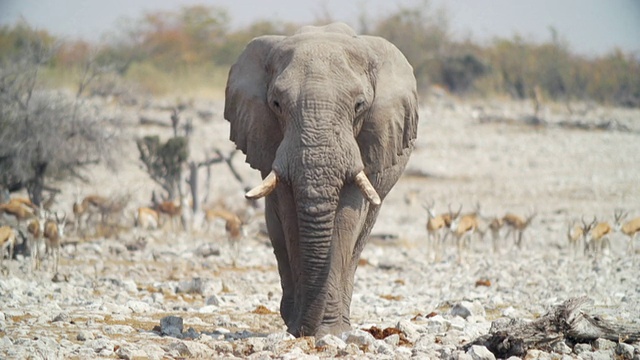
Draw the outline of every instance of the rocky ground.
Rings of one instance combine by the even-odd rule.
[[[267,239],[260,232],[261,215],[256,214],[237,253],[228,242],[221,223],[207,230],[182,231],[125,229],[109,237],[79,237],[70,226],[58,274],[52,274],[49,261],[43,271],[33,271],[28,257],[5,262],[10,273],[0,279],[0,358],[79,358],[249,358],[253,359],[344,358],[402,359],[406,358],[491,359],[495,357],[483,346],[463,347],[490,330],[492,322],[513,319],[533,321],[568,299],[585,295],[593,301],[588,311],[614,323],[640,326],[640,252],[629,252],[623,234],[610,235],[611,246],[598,256],[586,255],[569,247],[566,235],[568,224],[584,217],[612,221],[614,209],[623,209],[633,216],[640,216],[640,165],[640,112],[575,103],[570,113],[564,106],[549,104],[534,119],[531,104],[495,100],[465,101],[446,98],[430,99],[423,104],[417,146],[406,173],[384,203],[372,239],[364,251],[356,277],[352,306],[352,331],[337,337],[295,339],[287,334],[277,310],[281,294],[275,259]],[[57,206],[70,212],[74,191],[115,195],[127,188],[132,198],[121,222],[130,227],[132,210],[148,203],[154,185],[141,168],[133,139],[149,132],[168,136],[170,128],[139,125],[140,116],[168,119],[167,111],[158,106],[126,107],[100,103],[108,114],[122,118],[126,140],[118,173],[98,167],[89,172],[90,184],[58,184],[64,193]],[[485,216],[501,216],[508,212],[537,215],[525,233],[522,248],[515,248],[511,239],[503,239],[495,253],[488,238],[474,238],[461,257],[450,243],[437,262],[427,243],[424,202],[433,200],[441,213],[450,204],[470,211],[479,202]],[[566,338],[527,352],[526,359],[640,359],[640,344],[600,340],[575,344]],[[232,149],[220,102],[200,102],[182,114],[193,118],[195,130],[191,154],[194,159],[206,159],[215,147],[227,152]],[[209,202],[223,200],[231,207],[242,207],[242,188],[224,165],[215,165]],[[250,184],[258,182],[258,176],[242,164],[242,155],[233,161]]]

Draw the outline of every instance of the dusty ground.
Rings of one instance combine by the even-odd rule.
[[[34,351],[42,357],[194,357],[228,356],[264,358],[315,356],[402,358],[413,356],[452,357],[456,347],[488,331],[491,321],[501,317],[533,319],[569,297],[587,295],[593,298],[597,309],[616,321],[638,323],[640,311],[640,253],[627,253],[626,238],[620,234],[611,235],[611,250],[597,259],[569,250],[566,234],[568,223],[582,218],[612,221],[614,209],[625,209],[631,216],[640,216],[640,111],[573,104],[573,115],[562,105],[547,104],[539,116],[546,122],[532,125],[526,121],[532,114],[532,104],[496,100],[474,101],[440,98],[423,102],[417,145],[406,173],[386,199],[373,232],[377,236],[365,249],[362,266],[358,270],[352,310],[353,328],[388,327],[434,311],[443,315],[449,325],[438,332],[413,339],[407,344],[391,344],[390,351],[347,348],[328,354],[304,342],[287,339],[277,311],[280,291],[275,261],[267,240],[259,234],[261,216],[254,218],[233,267],[233,252],[225,240],[224,225],[217,224],[207,232],[199,229],[187,234],[168,231],[124,231],[114,238],[80,239],[70,228],[68,240],[77,244],[64,246],[60,276],[52,282],[53,273],[29,271],[28,261],[11,261],[9,275],[0,280],[0,358],[20,358]],[[454,246],[448,246],[441,262],[433,263],[427,246],[423,202],[434,200],[438,211],[445,211],[450,204],[470,211],[478,201],[485,216],[537,213],[520,250],[504,239],[499,252],[493,254],[488,237],[482,241],[475,239],[459,265]],[[155,103],[146,107],[125,107],[103,104],[111,116],[123,117],[125,137],[121,166],[116,173],[100,167],[89,171],[90,184],[57,184],[64,192],[57,206],[69,212],[76,192],[113,196],[129,192],[133,195],[121,223],[131,226],[133,209],[148,204],[154,184],[142,169],[133,139],[145,134],[161,134],[166,140],[171,129],[137,124],[141,115],[168,120],[170,114]],[[222,119],[222,102],[198,101],[181,116],[193,119],[192,159],[202,161],[216,149],[231,151],[227,122]],[[214,165],[209,202],[222,200],[233,209],[245,207],[242,188],[224,165]],[[198,340],[177,340],[152,331],[168,315],[183,317],[186,329],[193,326]],[[459,323],[447,314],[452,305],[467,299],[483,308],[476,320]],[[233,161],[249,184],[258,184],[258,175],[244,164],[241,154]],[[213,120],[204,121],[197,116],[197,110],[213,110]],[[474,286],[477,280],[488,280],[489,286]]]

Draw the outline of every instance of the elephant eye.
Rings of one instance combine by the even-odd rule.
[[[280,105],[278,101],[277,100],[273,100],[275,101],[272,101],[273,106],[277,109],[281,108],[280,107]]]
[[[363,99],[358,99],[356,102],[355,107],[354,109],[356,114],[360,113],[364,108],[365,104],[365,100]]]

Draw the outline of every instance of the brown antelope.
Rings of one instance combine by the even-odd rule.
[[[16,232],[12,227],[8,226],[0,226],[0,268],[4,269],[3,264],[5,253],[8,250],[9,261],[13,258],[13,253],[15,245],[16,239]]]
[[[442,232],[448,227],[443,215],[436,215],[433,201],[427,204],[423,204],[423,206],[427,212],[427,219],[426,226],[427,234],[428,238],[429,250],[434,252],[434,260],[439,261],[442,244],[441,240],[443,236]],[[450,225],[450,217],[448,217],[448,221]]]
[[[61,219],[56,212],[55,213],[55,220],[51,219],[48,220],[45,225],[44,232],[45,242],[53,257],[54,267],[54,273],[58,273],[58,267],[60,255],[60,248],[62,240],[64,236],[64,230],[67,214],[66,216],[66,212]]]
[[[628,221],[623,224],[622,220],[626,217],[627,213],[625,213],[619,217],[621,218],[616,218],[615,222],[614,227],[617,232],[621,232],[629,238],[628,246],[628,250],[633,254],[635,252],[634,245],[635,238],[640,231],[640,217],[634,218]]]
[[[82,219],[85,218],[84,225],[89,223],[94,214],[101,213],[102,217],[100,221],[104,221],[105,214],[104,210],[109,206],[110,202],[109,198],[98,195],[88,195],[80,202],[76,201],[73,205],[74,221],[74,230],[78,232],[83,225]]]
[[[602,251],[608,246],[610,249],[610,245],[609,236],[613,233],[614,229],[608,222],[598,222],[594,216],[593,226],[587,235],[588,237],[586,243],[589,247],[589,250],[595,253]],[[619,211],[614,211],[614,223],[619,222],[624,214]]]
[[[0,212],[6,216],[13,217],[16,221],[18,228],[20,228],[22,221],[28,220],[36,216],[33,209],[27,206],[22,203],[16,202],[10,202],[5,204],[0,204]]]
[[[205,211],[205,220],[209,223],[213,222],[217,217],[225,221],[225,229],[227,233],[230,243],[234,243],[239,241],[242,236],[243,231],[242,226],[243,226],[243,222],[238,215],[230,211],[222,209],[210,209]]]
[[[489,231],[491,232],[492,240],[493,250],[496,254],[499,250],[500,234],[500,232],[504,224],[502,218],[498,217],[493,217],[489,223],[488,225]]]
[[[508,238],[511,233],[513,233],[514,241],[518,248],[520,248],[522,243],[523,234],[537,214],[534,212],[524,218],[518,215],[512,213],[508,213],[503,216],[502,220],[505,226],[509,228],[505,238]]]
[[[459,256],[459,261],[462,262],[462,252],[465,246],[467,246],[471,237],[478,228],[478,217],[474,214],[467,214],[460,216],[462,205],[456,213],[454,213],[449,208],[449,213],[451,217],[450,232],[456,240]]]
[[[134,226],[144,229],[157,229],[159,226],[159,213],[155,210],[148,207],[139,207],[135,215],[135,221]]]
[[[37,212],[37,217],[30,222],[27,227],[27,231],[30,235],[31,239],[31,246],[32,256],[34,263],[34,269],[40,269],[42,256],[41,257],[40,251],[44,244],[44,233],[45,225],[47,218],[47,214],[42,205]]]
[[[32,209],[33,210],[37,210],[37,206],[35,206],[31,200],[25,197],[15,197],[10,199],[8,203],[11,204],[11,203],[16,204],[22,205]]]
[[[573,223],[569,224],[567,228],[567,239],[570,247],[574,252],[578,249],[580,240],[583,239],[585,225],[583,221],[583,226]]]
[[[238,255],[239,247],[239,243],[244,234],[243,223],[244,223],[238,215],[230,211],[223,209],[210,209],[205,211],[205,219],[208,224],[212,223],[216,217],[225,221],[225,230],[227,235],[227,239],[233,251],[232,260],[234,267],[236,264],[236,259]]]
[[[172,201],[163,201],[154,205],[154,210],[156,210],[160,216],[166,215],[171,224],[171,230],[174,231],[175,229],[175,222],[182,214],[182,205],[176,203]]]

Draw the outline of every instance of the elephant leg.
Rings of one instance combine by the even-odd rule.
[[[369,236],[380,210],[380,206],[375,207],[369,207],[364,223],[359,235],[352,254],[350,268],[343,282],[343,320],[350,328],[350,308],[352,297],[355,273],[357,269],[361,254],[368,240]]]
[[[265,203],[265,218],[271,242],[278,265],[278,269],[281,281],[281,286],[283,293],[280,306],[281,315],[286,325],[290,326],[295,319],[297,312],[295,299],[298,288],[297,284],[299,280],[295,274],[299,274],[295,270],[298,266],[296,257],[297,245],[292,244],[292,240],[296,235],[284,229],[297,229],[296,218],[288,209],[294,209],[293,201],[289,189],[278,189],[277,194],[272,195],[267,197]]]
[[[353,289],[355,271],[357,267],[360,254],[365,244],[380,207],[370,208],[356,189],[347,189],[342,193],[340,205],[336,215],[335,238],[340,240],[334,242],[332,252],[332,261],[328,284],[327,300],[322,323],[318,331],[317,337],[327,333],[338,334],[351,329],[350,317],[350,306]]]

